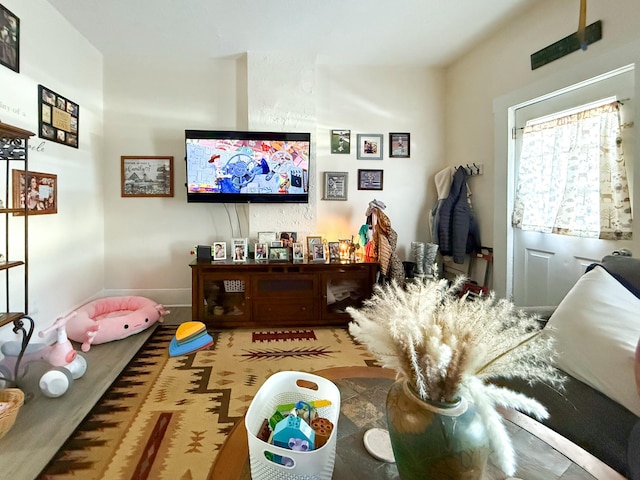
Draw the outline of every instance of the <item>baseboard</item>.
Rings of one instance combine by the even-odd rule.
[[[130,295],[141,296],[151,299],[167,307],[185,306],[190,307],[192,302],[192,294],[191,288],[181,288],[179,289],[104,289],[101,294],[100,297],[115,296],[126,296]]]

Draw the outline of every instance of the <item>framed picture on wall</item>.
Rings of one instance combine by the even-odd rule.
[[[410,133],[389,133],[389,157],[394,158],[410,158]]]
[[[371,160],[383,160],[383,134],[357,134],[357,159],[364,160],[368,159]]]
[[[332,200],[347,201],[348,172],[324,172],[324,191],[323,200]]]
[[[350,154],[350,130],[331,130],[331,154]]]
[[[19,74],[20,48],[20,19],[0,3],[0,63]]]
[[[173,156],[165,156],[161,157],[149,156],[121,156],[121,197],[173,197]]]
[[[12,176],[13,208],[25,210],[25,201],[29,215],[49,214],[53,214],[57,213],[57,175],[52,174],[29,171],[25,179],[25,171],[21,170],[12,170]],[[24,215],[24,212],[14,212],[14,215]]]
[[[38,85],[39,112],[39,128],[38,133],[39,137],[54,142],[69,146],[75,148],[79,148],[79,105],[65,97],[47,88],[42,85]]]
[[[358,169],[358,190],[383,190],[383,170],[376,170]]]

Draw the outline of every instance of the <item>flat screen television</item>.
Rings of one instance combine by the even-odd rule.
[[[234,203],[309,203],[310,133],[263,132],[208,130],[185,130],[187,193],[187,202]]]

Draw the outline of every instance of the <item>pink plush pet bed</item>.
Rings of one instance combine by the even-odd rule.
[[[82,344],[82,351],[87,352],[92,344],[98,344],[118,340],[143,331],[158,321],[163,322],[163,315],[170,313],[161,305],[150,299],[139,296],[122,296],[120,297],[106,297],[89,302],[76,310],[74,316],[68,320],[66,327],[68,338]]]

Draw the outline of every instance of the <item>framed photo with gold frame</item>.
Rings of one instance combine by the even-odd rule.
[[[121,197],[174,197],[173,184],[173,156],[121,156]]]
[[[21,170],[12,170],[12,177],[13,209],[19,209],[22,211],[14,211],[13,215],[24,215],[25,205],[29,215],[53,214],[57,214],[57,175],[31,171],[27,172],[27,176],[25,179],[25,171]]]

